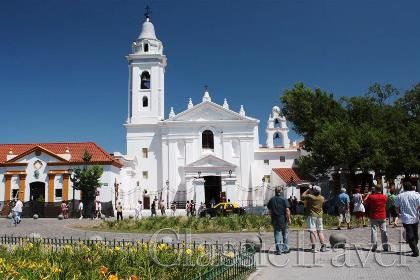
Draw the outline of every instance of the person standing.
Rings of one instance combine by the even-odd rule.
[[[341,192],[338,196],[337,199],[338,215],[339,213],[338,220],[338,225],[337,229],[340,230],[342,222],[345,220],[347,224],[347,228],[350,229],[350,199],[347,193],[346,194],[346,190],[343,186],[343,188],[341,188]]]
[[[195,216],[196,214],[196,206],[193,200],[192,199],[190,205],[191,211],[190,209],[191,213],[191,216]]]
[[[156,215],[156,200],[153,200],[151,207],[151,217],[156,217],[157,213]]]
[[[365,216],[365,208],[363,202],[363,197],[361,193],[360,192],[360,187],[356,187],[355,190],[355,192],[353,196],[353,211],[355,214],[355,215],[360,227],[364,227],[365,225],[364,214]]]
[[[395,193],[395,187],[393,184],[390,188],[388,196],[387,205],[387,210],[388,222],[390,226],[392,224],[394,228],[398,226],[398,215],[396,211],[395,200],[396,202],[397,197]]]
[[[159,205],[160,211],[161,209],[161,215],[163,216],[167,214],[165,212],[166,208],[164,200],[161,200]]]
[[[123,214],[122,216],[123,210],[123,208],[121,203],[120,200],[117,204],[116,208],[117,214],[117,221],[119,221],[119,219],[123,220]]]
[[[100,201],[99,200],[95,203],[97,203],[97,208],[96,219],[100,219],[102,216],[102,205]]]
[[[141,212],[143,208],[142,201],[138,200],[137,203],[135,210],[135,218],[136,220],[140,218],[142,218],[142,214]]]
[[[320,251],[325,253],[326,249],[325,238],[323,234],[323,218],[322,220],[323,212],[323,208],[324,198],[321,194],[321,187],[316,185],[308,189],[302,194],[302,198],[307,201],[307,225],[310,236],[311,246],[312,252],[316,251],[315,246],[317,235],[321,246]]]
[[[290,251],[288,244],[288,224],[291,224],[290,206],[287,200],[281,197],[282,190],[280,186],[275,189],[275,196],[270,199],[267,205],[267,207],[271,216],[271,222],[273,226],[275,243],[276,253],[278,255],[285,253],[289,253]]]
[[[404,192],[398,195],[395,204],[397,213],[399,213],[401,221],[405,229],[406,233],[406,240],[410,247],[412,251],[412,257],[419,257],[418,240],[418,225],[419,221],[420,199],[420,194],[415,191],[417,187],[408,182],[404,182],[403,185]]]
[[[375,192],[369,195],[365,202],[366,206],[368,209],[368,215],[370,219],[371,227],[371,240],[372,246],[371,251],[375,252],[377,248],[377,229],[379,228],[381,232],[381,236],[382,246],[384,251],[389,251],[390,247],[388,243],[388,236],[386,226],[386,209],[387,197],[382,192],[382,188],[379,184],[374,187]]]
[[[177,205],[175,201],[173,201],[171,205],[172,215],[173,216],[175,216],[176,212]]]
[[[80,214],[80,218],[78,219],[83,219],[83,208],[84,206],[82,200],[79,200],[78,210]]]
[[[23,209],[23,205],[22,201],[18,198],[16,202],[15,207],[14,207],[17,214],[18,222],[19,224],[21,221],[21,220]]]
[[[186,204],[186,211],[187,217],[190,216],[191,212],[191,205],[189,201],[187,201]]]

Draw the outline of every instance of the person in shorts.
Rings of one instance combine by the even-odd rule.
[[[310,234],[310,240],[312,248],[312,252],[316,251],[315,246],[317,236],[321,245],[320,251],[325,253],[326,249],[325,239],[323,233],[323,222],[322,218],[323,214],[323,209],[322,207],[324,202],[324,198],[321,194],[321,190],[320,186],[314,186],[307,190],[302,194],[302,198],[307,202],[307,224],[308,230]]]
[[[337,229],[340,230],[342,222],[345,220],[348,229],[350,229],[351,228],[350,223],[350,199],[347,193],[346,194],[346,190],[343,186],[343,188],[341,188],[341,192],[338,196],[337,198],[338,216],[338,225]]]

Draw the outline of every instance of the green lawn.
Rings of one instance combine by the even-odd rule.
[[[138,220],[131,219],[127,219],[118,222],[114,220],[110,221],[103,221],[98,225],[91,226],[87,229],[102,231],[124,232],[137,233],[152,233],[164,228],[171,228],[178,232],[186,231],[185,229],[191,230],[191,233],[206,233],[229,232],[257,232],[261,230],[272,230],[271,221],[269,216],[253,215],[232,215],[225,217],[203,218],[195,218],[183,216],[171,217],[149,217]],[[306,224],[305,215],[293,215],[292,220],[291,229],[306,229]],[[337,226],[337,217],[329,215],[323,215],[325,229],[333,228]],[[351,223],[355,223],[354,218]]]

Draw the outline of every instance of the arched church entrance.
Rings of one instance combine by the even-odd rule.
[[[39,182],[33,182],[29,184],[30,191],[29,204],[30,212],[28,216],[32,215],[37,214],[41,217],[44,217],[45,195],[45,182],[41,182],[37,181]]]
[[[206,205],[210,205],[212,200],[214,200],[215,204],[221,202],[222,194],[222,185],[221,176],[206,176],[204,177],[205,181],[204,185],[205,195],[205,201]]]

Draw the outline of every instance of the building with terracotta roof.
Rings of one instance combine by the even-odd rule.
[[[114,187],[114,181],[119,179],[120,171],[122,164],[112,156],[95,143],[91,142],[78,142],[74,143],[44,143],[22,144],[0,144],[0,199],[6,202],[18,197],[22,202],[33,201],[43,201],[47,203],[59,203],[64,200],[80,199],[80,191],[73,191],[71,179],[71,172],[77,167],[82,167],[86,165],[97,165],[102,166],[104,171],[100,180],[102,185],[98,194],[97,199],[105,202],[111,201],[113,197]],[[82,159],[86,151],[91,155],[91,159],[88,163]]]

